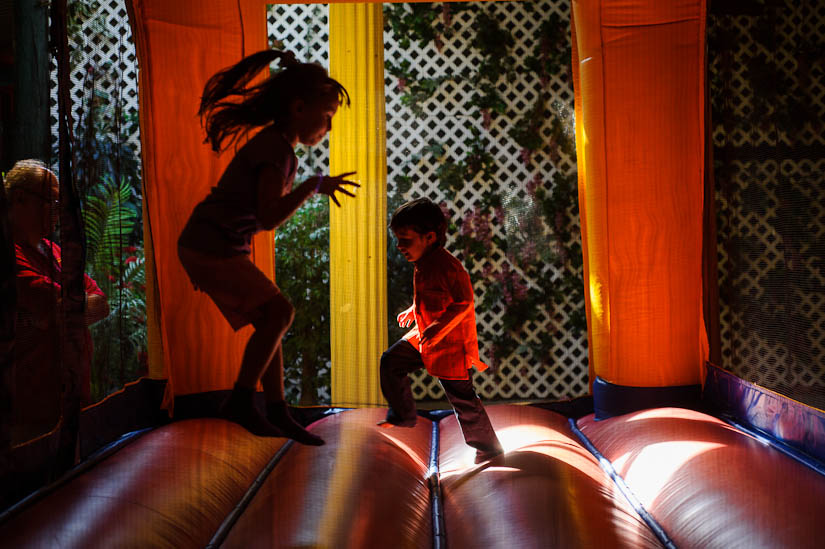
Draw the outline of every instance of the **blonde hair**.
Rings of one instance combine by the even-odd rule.
[[[46,197],[53,180],[56,180],[56,175],[48,168],[44,162],[36,159],[27,159],[16,162],[12,168],[5,176],[4,185],[7,198],[10,201],[18,197],[20,193],[26,193],[38,195],[42,197]]]

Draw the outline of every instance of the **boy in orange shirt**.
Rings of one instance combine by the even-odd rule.
[[[425,367],[430,374],[438,378],[455,412],[467,445],[476,448],[476,464],[500,455],[503,450],[482,404],[473,388],[471,368],[475,366],[480,372],[488,367],[479,359],[474,307],[474,293],[469,275],[459,261],[444,248],[447,221],[439,206],[428,199],[422,198],[403,204],[393,213],[390,226],[397,240],[397,246],[406,259],[414,264],[414,301],[412,306],[397,316],[399,326],[408,327],[414,322],[416,326],[382,355],[380,363],[380,379],[382,391],[390,406],[385,420],[378,424],[384,427],[398,426],[411,427],[415,425],[417,417],[408,374]]]

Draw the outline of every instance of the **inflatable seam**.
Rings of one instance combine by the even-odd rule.
[[[669,549],[677,549],[677,547],[667,534],[664,529],[648,511],[644,507],[627,485],[622,477],[618,474],[610,461],[602,455],[592,442],[578,427],[575,419],[571,418],[567,420],[571,429],[585,447],[597,460],[601,468],[608,474],[625,498],[664,546]]]
[[[824,476],[825,476],[825,464],[813,457],[795,448],[772,436],[757,429],[739,423],[729,418],[723,417],[718,418],[740,431],[771,447],[779,452]]]
[[[249,505],[269,475],[285,454],[294,443],[293,439],[289,439],[284,445],[280,447],[264,468],[261,471],[238,503],[222,522],[209,542],[206,546],[207,549],[215,549],[222,545],[232,528]]]
[[[93,453],[86,459],[74,467],[54,482],[34,492],[10,507],[0,514],[0,524],[3,524],[19,512],[45,497],[75,478],[90,470],[96,465],[153,429],[155,427],[150,427],[124,434],[117,439]]]
[[[438,421],[433,421],[432,426],[428,476],[427,480],[430,491],[431,517],[432,526],[433,544],[433,549],[442,549],[446,547],[446,532],[444,524],[444,518],[439,478],[439,442],[440,434]]]

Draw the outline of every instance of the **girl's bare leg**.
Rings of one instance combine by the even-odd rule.
[[[233,391],[220,410],[224,417],[241,425],[254,434],[260,436],[284,436],[283,432],[274,426],[262,416],[254,405],[253,398],[257,384],[273,357],[283,336],[292,322],[295,310],[285,297],[279,295],[262,306],[260,319],[254,323],[255,330],[248,340],[244,353],[239,374]]]
[[[305,429],[290,416],[289,409],[284,398],[283,373],[283,357],[282,346],[279,342],[273,356],[262,377],[262,382],[267,403],[267,420],[273,425],[282,431],[284,435],[298,442],[309,445],[324,445],[324,440]]]

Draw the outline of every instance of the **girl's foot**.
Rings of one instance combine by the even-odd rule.
[[[285,436],[303,444],[315,446],[325,445],[324,439],[308,431],[294,420],[289,413],[288,406],[284,401],[267,403],[267,420]]]
[[[277,428],[267,421],[254,405],[252,397],[252,390],[241,388],[236,387],[222,405],[219,412],[219,416],[240,425],[256,436],[273,437],[279,437],[284,436]]]

